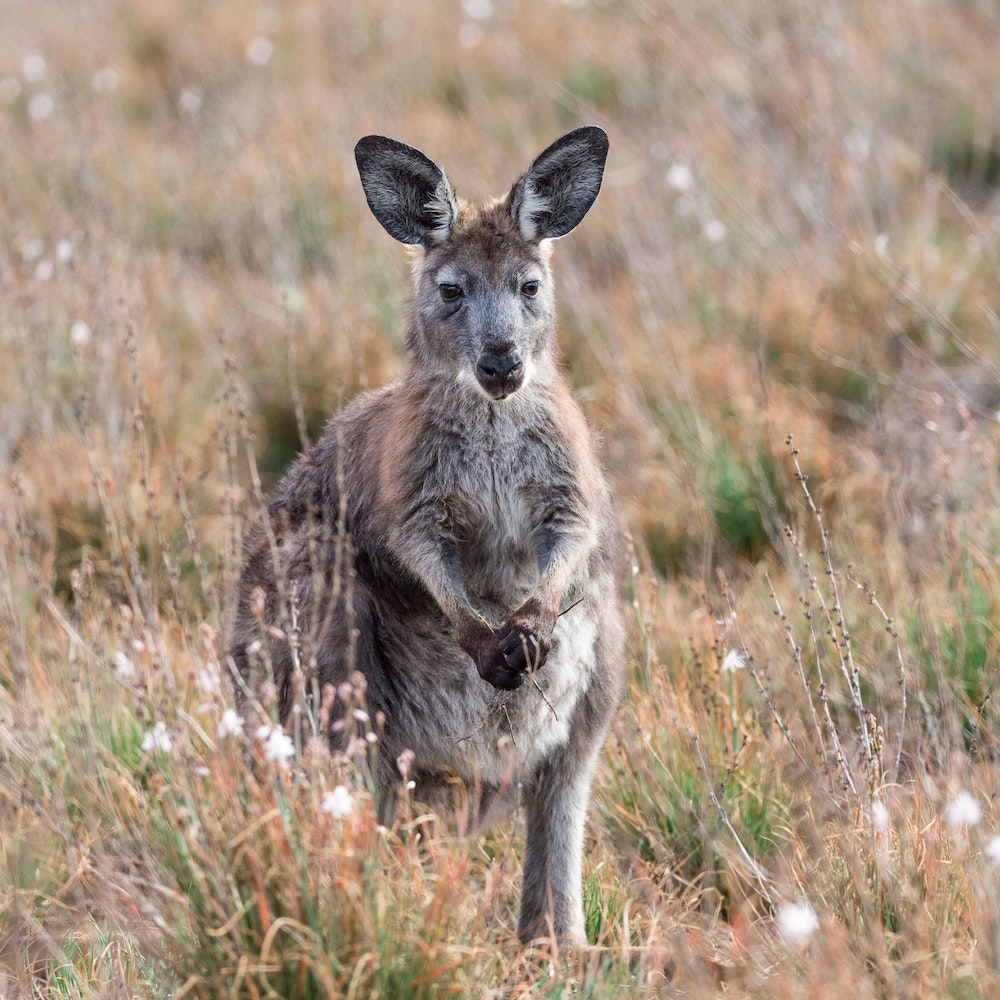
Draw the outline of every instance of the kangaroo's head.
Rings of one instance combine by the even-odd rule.
[[[503,199],[474,207],[457,198],[442,169],[416,148],[382,136],[367,136],[358,142],[355,153],[364,191],[373,214],[394,239],[424,248],[415,270],[415,293],[409,337],[410,347],[420,364],[469,385],[496,404],[517,392],[553,363],[554,303],[548,241],[570,232],[583,219],[599,192],[608,150],[607,134],[597,126],[574,129],[544,150]]]

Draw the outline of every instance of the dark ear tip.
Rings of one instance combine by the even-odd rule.
[[[605,129],[600,126],[591,124],[579,127],[577,131],[590,137],[596,142],[607,145],[609,142],[608,134]]]
[[[609,149],[610,142],[608,134],[602,127],[595,125],[586,125],[574,130],[569,135],[584,141],[593,148],[594,151],[600,153],[602,150],[605,155]]]
[[[395,141],[384,136],[376,134],[373,134],[364,136],[358,140],[355,146],[355,159],[359,164],[368,159],[380,150],[384,149],[396,144]]]

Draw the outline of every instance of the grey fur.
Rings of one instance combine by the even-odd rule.
[[[607,150],[606,134],[593,127],[574,131],[545,150],[504,199],[477,208],[457,199],[439,167],[417,150],[381,136],[363,138],[355,151],[365,193],[375,216],[395,239],[422,244],[407,335],[412,362],[398,380],[359,397],[331,419],[322,438],[296,461],[260,521],[248,533],[231,653],[238,701],[246,713],[267,664],[279,689],[279,713],[287,726],[303,702],[336,745],[343,706],[336,700],[330,713],[315,709],[357,671],[366,677],[368,711],[386,718],[378,756],[379,806],[389,820],[400,778],[395,760],[406,749],[413,750],[417,795],[432,798],[456,776],[472,791],[480,819],[493,820],[520,802],[527,811],[527,838],[518,933],[523,941],[546,936],[581,942],[584,936],[580,881],[583,827],[594,765],[621,694],[624,641],[614,572],[618,542],[608,489],[598,467],[591,433],[558,368],[548,239],[565,234],[581,220],[598,193]]]

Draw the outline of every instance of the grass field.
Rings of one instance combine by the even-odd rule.
[[[974,998],[1000,995],[1000,735],[993,697],[1000,651],[1000,120],[996,96],[1000,9],[992,0],[692,0],[265,3],[89,0],[75,5],[4,1],[0,18],[0,997],[735,997]],[[599,432],[621,515],[621,588],[631,612],[627,694],[599,771],[587,840],[584,893],[591,952],[553,965],[521,954],[514,934],[521,835],[516,823],[461,841],[426,821],[422,838],[376,824],[367,780],[378,744],[357,689],[357,739],[344,760],[308,744],[290,761],[235,722],[224,659],[243,525],[293,456],[347,398],[400,370],[408,285],[407,257],[369,215],[352,160],[356,138],[377,131],[414,143],[443,165],[464,196],[500,194],[549,140],[587,121],[605,126],[613,142],[603,192],[584,224],[556,249],[565,362],[578,397]]]

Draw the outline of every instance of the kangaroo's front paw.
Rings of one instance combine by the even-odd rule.
[[[505,655],[498,650],[485,662],[477,661],[477,668],[481,677],[498,689],[507,690],[513,690],[519,688],[524,682],[526,675],[524,668],[516,665],[511,665]]]
[[[498,661],[505,669],[517,671],[523,675],[537,670],[543,666],[551,648],[551,631],[532,618],[527,618],[514,614],[497,631],[497,653]]]
[[[455,631],[460,645],[471,657],[481,678],[499,689],[510,690],[518,688],[524,681],[524,670],[507,663],[498,643],[500,635],[481,619],[471,619]]]
[[[514,690],[522,685],[526,676],[524,668],[515,660],[505,654],[502,643],[497,645],[498,634],[491,636],[493,641],[477,655],[473,656],[479,675],[495,687],[504,690]]]

